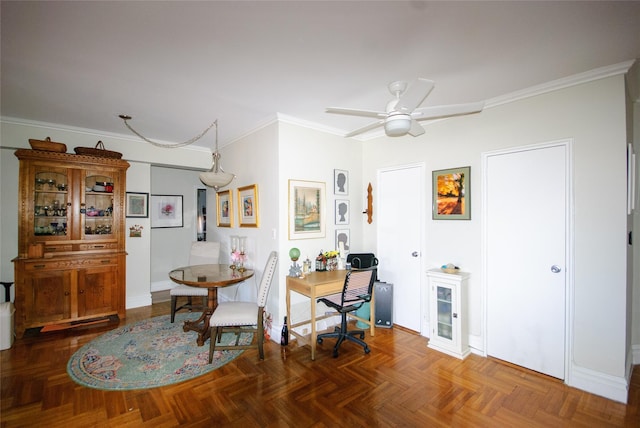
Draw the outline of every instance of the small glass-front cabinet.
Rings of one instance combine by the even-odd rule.
[[[446,273],[439,269],[428,270],[430,301],[429,309],[430,313],[430,337],[428,347],[453,356],[462,359],[469,355],[468,334],[465,290],[467,286],[469,274],[464,272],[457,272],[452,274]]]

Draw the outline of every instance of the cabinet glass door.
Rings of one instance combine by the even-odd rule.
[[[113,202],[114,178],[103,174],[99,172],[87,172],[84,182],[84,233],[85,238],[95,235],[112,235],[114,232],[113,215]]]
[[[453,340],[453,318],[452,295],[452,289],[448,287],[438,286],[436,287],[437,295],[437,335],[446,339]]]
[[[66,236],[67,234],[69,203],[70,198],[68,196],[69,185],[67,172],[64,170],[46,170],[42,169],[36,171],[35,176],[34,190],[33,231],[34,235],[40,237],[45,236],[49,237],[54,236]]]

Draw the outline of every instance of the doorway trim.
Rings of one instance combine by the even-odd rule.
[[[488,263],[487,257],[488,249],[487,229],[488,221],[488,190],[488,161],[493,156],[515,153],[560,146],[564,147],[566,152],[565,168],[566,172],[565,193],[566,212],[565,217],[565,264],[567,271],[565,294],[565,371],[564,384],[572,385],[573,338],[574,334],[574,305],[575,293],[574,281],[575,263],[574,256],[575,252],[574,231],[574,203],[573,138],[566,139],[490,151],[481,153],[482,171],[482,213],[481,236],[482,253],[481,262],[482,268],[481,289],[482,300],[481,304],[483,340],[483,356],[488,357],[488,315],[487,311],[488,289],[487,279]]]

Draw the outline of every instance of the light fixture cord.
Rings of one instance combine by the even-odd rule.
[[[155,146],[165,148],[176,148],[186,146],[191,144],[197,141],[203,137],[213,126],[216,126],[216,152],[217,150],[217,119],[207,128],[203,132],[187,141],[181,143],[169,144],[164,144],[153,141],[145,137],[137,131],[131,127],[128,121],[131,117],[124,115],[120,116],[123,120],[128,129],[143,140]]]

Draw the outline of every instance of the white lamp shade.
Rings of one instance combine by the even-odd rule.
[[[385,124],[384,126],[386,135],[391,136],[401,136],[407,134],[411,127],[411,117],[407,114],[396,114],[390,116],[385,120]]]
[[[199,177],[203,184],[207,186],[215,188],[216,190],[221,187],[227,186],[235,177],[236,175],[222,171],[215,172],[211,171],[199,173]]]

